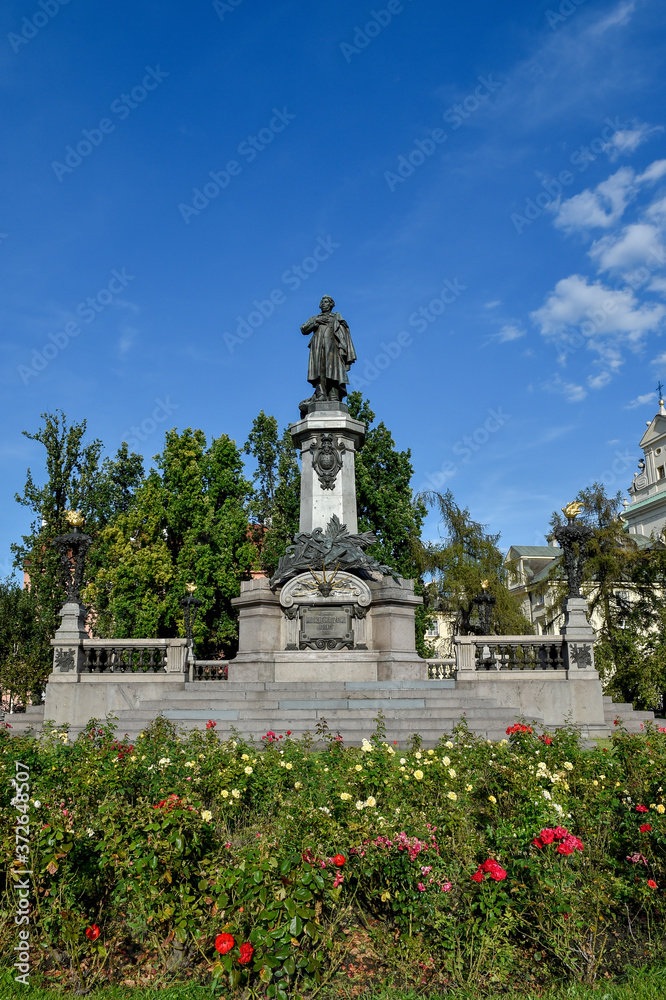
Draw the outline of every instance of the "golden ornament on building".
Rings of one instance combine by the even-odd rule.
[[[66,522],[72,527],[83,527],[85,519],[81,513],[77,511],[66,511],[64,517]]]

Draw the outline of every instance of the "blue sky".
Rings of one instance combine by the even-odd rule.
[[[20,435],[40,425],[40,413],[61,408],[114,453],[124,439],[149,459],[160,450],[166,428],[202,427],[210,438],[226,432],[242,445],[260,408],[286,424],[298,418],[297,402],[307,394],[307,343],[298,330],[327,292],[348,321],[359,359],[352,384],[362,389],[401,447],[412,448],[415,488],[451,488],[457,500],[502,536],[502,545],[542,543],[550,514],[595,478],[623,490],[632,479],[642,431],[656,409],[656,380],[666,380],[666,150],[663,57],[666,15],[659,0],[440,4],[431,0],[313,3],[255,0],[86,4],[81,0],[7,0],[0,13],[0,79],[4,141],[0,222],[2,395],[0,570],[10,571],[9,544],[28,528],[29,515],[13,501],[29,467],[42,480],[42,448]]]

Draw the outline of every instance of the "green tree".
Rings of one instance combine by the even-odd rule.
[[[48,644],[51,635],[44,635],[33,592],[23,588],[11,577],[0,582],[0,694],[25,706],[30,699],[34,703],[40,703],[44,682],[42,647]]]
[[[418,550],[421,528],[427,512],[426,504],[419,498],[414,496],[411,485],[413,474],[410,450],[398,451],[391,434],[383,421],[374,428],[375,414],[360,392],[354,391],[347,398],[350,415],[366,424],[365,442],[356,456],[356,494],[359,531],[373,530],[379,540],[367,550],[379,561],[395,568],[403,578],[414,580],[414,591],[418,596],[424,593],[423,580],[415,554]],[[425,605],[417,609],[415,617],[415,636],[417,653],[423,657],[433,656],[434,649],[425,640],[425,632],[433,621]]]
[[[194,635],[198,654],[206,657],[233,651],[237,634],[237,617],[230,600],[240,593],[240,580],[249,575],[255,550],[248,536],[246,505],[252,488],[242,475],[242,460],[234,442],[224,435],[207,444],[204,432],[188,428],[180,434],[175,429],[167,432],[163,452],[155,458],[157,468],[150,472],[132,498],[127,511],[119,513],[101,532],[99,570],[84,594],[95,610],[97,634],[114,637],[166,637],[185,633],[181,602],[187,582],[195,582],[202,605],[197,618]]]
[[[258,566],[270,577],[274,572],[280,558],[298,530],[300,507],[300,473],[295,449],[288,428],[279,436],[277,420],[262,410],[255,419],[243,451],[255,459],[256,469],[253,475],[253,489],[249,505],[252,527],[252,537],[258,551]]]
[[[356,488],[359,531],[374,531],[379,541],[367,550],[379,561],[394,567],[405,579],[418,577],[418,567],[414,558],[414,544],[419,537],[427,509],[423,501],[415,497],[411,488],[413,473],[410,450],[397,451],[390,431],[382,421],[374,428],[375,414],[359,392],[355,391],[347,397],[350,415],[354,418],[365,422],[367,428],[365,442],[356,457]]]
[[[16,501],[30,509],[34,517],[29,534],[11,546],[16,566],[29,574],[29,585],[35,625],[34,640],[30,645],[31,650],[29,671],[30,685],[33,690],[41,689],[51,669],[52,652],[49,642],[60,623],[59,612],[66,595],[58,555],[51,542],[54,538],[68,529],[64,515],[69,510],[78,510],[88,519],[94,509],[94,499],[99,471],[99,460],[102,446],[99,440],[85,441],[86,421],[69,425],[64,413],[57,411],[53,414],[42,413],[43,426],[33,433],[24,430],[25,437],[42,445],[45,450],[46,479],[43,486],[37,484],[29,467],[23,493],[16,495]]]
[[[642,708],[657,696],[657,676],[654,661],[645,659],[659,621],[659,608],[654,601],[660,562],[651,548],[642,551],[629,533],[621,516],[623,508],[621,491],[609,496],[603,483],[595,482],[589,487],[581,489],[575,499],[584,505],[578,518],[595,532],[587,546],[583,574],[582,590],[588,601],[591,620],[598,622],[595,662],[607,693],[631,702]],[[563,561],[559,560],[550,575],[549,582],[555,587],[554,612],[558,613],[567,591]],[[555,529],[565,521],[556,510],[551,517],[551,529]]]
[[[477,609],[473,599],[482,592],[482,581],[488,580],[488,592],[496,598],[491,627],[492,634],[532,634],[533,627],[520,608],[520,600],[509,591],[509,573],[498,545],[500,535],[488,533],[485,526],[473,520],[467,508],[461,509],[456,503],[452,493],[449,489],[443,494],[430,491],[423,494],[423,500],[438,510],[444,531],[441,541],[419,544],[416,549],[416,556],[421,574],[432,579],[426,588],[426,600],[428,608],[447,612],[455,616],[455,632],[464,635],[473,633],[478,626]]]

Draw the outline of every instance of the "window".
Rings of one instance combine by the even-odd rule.
[[[535,593],[533,596],[534,605],[539,606],[543,606],[545,603],[545,593]]]
[[[665,468],[663,465],[657,467],[657,471],[658,479],[662,480],[662,479],[666,478]]]
[[[434,638],[439,637],[439,622],[435,621],[432,626],[427,629],[425,635],[429,638]]]

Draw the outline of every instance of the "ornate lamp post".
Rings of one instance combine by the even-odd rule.
[[[84,518],[79,512],[71,511],[65,514],[65,520],[71,526],[72,530],[66,534],[57,537],[51,542],[59,554],[63,578],[66,586],[66,603],[81,604],[80,597],[80,591],[83,584],[83,579],[86,554],[92,542],[92,538],[81,530],[84,523]]]
[[[52,544],[59,554],[63,579],[66,590],[66,599],[60,611],[61,623],[52,642],[55,647],[54,660],[54,668],[60,672],[77,671],[81,653],[81,642],[89,637],[85,627],[86,609],[81,603],[80,594],[84,579],[85,558],[92,541],[91,537],[81,531],[84,520],[80,512],[70,511],[65,514],[65,521],[72,527],[71,531],[53,539]]]
[[[192,664],[194,660],[193,643],[193,631],[198,611],[202,604],[202,601],[193,595],[197,588],[195,584],[189,582],[186,586],[187,595],[181,599],[180,603],[184,610],[185,626],[187,645],[187,662]]]
[[[478,635],[489,635],[490,631],[493,609],[496,603],[496,597],[486,591],[490,582],[486,579],[481,582],[482,593],[473,598],[472,603],[478,608],[479,630]]]
[[[585,525],[576,522],[576,518],[580,512],[583,506],[581,502],[573,502],[561,509],[567,518],[567,524],[559,527],[554,531],[554,536],[561,547],[563,552],[568,586],[568,597],[581,598],[580,588],[587,545],[594,533],[592,529]]]
[[[574,666],[582,669],[594,667],[594,633],[587,619],[587,601],[581,594],[580,590],[587,546],[594,533],[590,527],[575,521],[583,506],[581,502],[573,501],[561,509],[567,518],[567,523],[554,530],[554,536],[562,549],[567,577],[567,586],[568,594],[563,603],[564,623],[561,632],[565,641],[565,661],[568,669]]]

